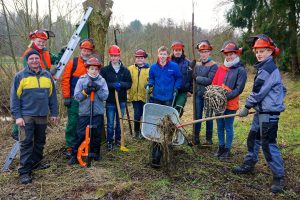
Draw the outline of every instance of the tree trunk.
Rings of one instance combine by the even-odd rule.
[[[300,75],[299,62],[297,47],[298,47],[297,42],[297,28],[296,11],[295,2],[294,0],[292,1],[288,1],[290,11],[288,14],[289,27],[290,37],[290,50],[292,66],[291,65],[293,77],[294,76],[296,76]]]
[[[93,39],[95,43],[95,51],[97,55],[99,55],[102,62],[104,61],[105,45],[106,39],[106,35],[108,30],[110,19],[112,13],[111,9],[113,4],[113,0],[86,0],[83,4],[84,9],[85,9],[89,6],[93,7],[93,11],[88,21],[89,35],[89,37]]]
[[[36,0],[36,26],[38,30],[39,28],[39,9],[38,0]]]
[[[49,18],[48,24],[49,28],[50,31],[52,27],[51,10],[51,0],[48,0],[48,4]],[[51,49],[51,39],[48,44],[48,47],[50,51]]]

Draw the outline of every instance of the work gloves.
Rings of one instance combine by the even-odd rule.
[[[144,87],[146,90],[148,86],[149,88],[152,87],[153,87],[153,85],[149,83],[148,83],[144,85]]]
[[[239,116],[241,117],[245,117],[249,114],[249,110],[245,107],[239,112]]]
[[[119,82],[115,82],[111,85],[118,91],[122,90],[121,89],[121,83]]]
[[[89,95],[90,95],[92,91],[97,92],[100,88],[100,84],[99,86],[96,82],[92,81],[90,82],[89,82],[87,86],[84,88],[84,92]]]
[[[64,106],[66,106],[68,108],[72,107],[71,106],[71,98],[65,98],[64,101]]]

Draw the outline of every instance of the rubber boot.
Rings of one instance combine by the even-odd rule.
[[[274,194],[283,192],[284,186],[284,177],[273,177],[272,186],[271,185],[271,190]]]
[[[251,165],[243,163],[241,166],[235,167],[232,171],[233,173],[238,174],[250,174],[254,172],[254,165]]]
[[[159,143],[154,142],[152,146],[152,154],[151,167],[155,168],[159,168],[161,165],[160,163],[162,155],[161,147]]]
[[[134,122],[134,127],[135,137],[139,139],[140,139],[140,123],[138,122]]]

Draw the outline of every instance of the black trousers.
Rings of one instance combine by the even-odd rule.
[[[18,171],[20,175],[24,174],[31,173],[32,167],[38,164],[43,158],[43,151],[46,140],[46,131],[45,133],[47,126],[47,117],[40,117],[24,116],[23,118],[25,122],[25,127],[21,127],[20,131],[20,135],[19,137],[21,146],[20,149],[20,166],[18,170]]]

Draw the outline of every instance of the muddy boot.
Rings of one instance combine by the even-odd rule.
[[[140,139],[140,123],[138,122],[134,122],[134,126],[135,138]]]
[[[113,143],[111,142],[107,142],[107,149],[108,151],[112,151],[113,149]]]
[[[49,168],[51,165],[48,163],[39,163],[34,165],[33,164],[32,170],[43,170]]]
[[[69,164],[67,165],[73,165],[78,163],[76,154],[74,155],[72,155],[70,159],[69,159],[67,163]]]
[[[225,147],[226,146],[223,145],[219,146],[218,151],[213,155],[219,158],[224,152],[225,151]]]
[[[228,148],[224,148],[224,152],[219,156],[219,159],[223,161],[229,160],[230,156],[230,149]]]
[[[200,145],[200,142],[199,135],[196,135],[194,136],[193,145]]]
[[[284,177],[273,177],[272,186],[271,185],[271,190],[274,194],[278,193],[282,193],[284,188]]]
[[[20,181],[23,185],[24,184],[32,183],[32,178],[30,174],[28,173],[20,175]]]
[[[156,168],[160,168],[161,164],[160,163],[162,155],[162,153],[161,148],[159,143],[153,143],[152,148],[152,157],[151,164],[150,162],[151,167]]]
[[[250,174],[254,172],[254,165],[249,165],[244,163],[240,166],[236,167],[232,170],[233,173],[238,174]]]

